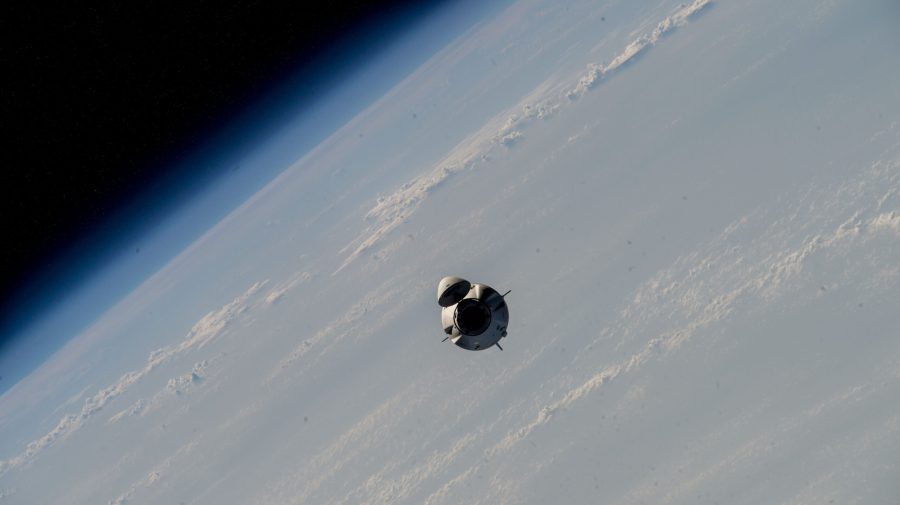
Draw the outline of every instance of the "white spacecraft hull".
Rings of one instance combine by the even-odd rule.
[[[489,286],[482,284],[472,284],[458,277],[445,277],[438,285],[438,303],[443,307],[441,315],[442,327],[451,342],[460,347],[469,350],[481,350],[496,346],[501,349],[499,341],[506,336],[509,319],[509,311],[504,296]]]

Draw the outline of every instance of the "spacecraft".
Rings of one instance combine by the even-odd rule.
[[[507,336],[507,327],[509,319],[509,311],[504,297],[509,293],[501,294],[494,289],[484,284],[472,283],[459,277],[449,276],[440,280],[437,291],[438,304],[442,307],[441,316],[442,327],[447,336],[444,341],[449,340],[456,345],[467,350],[482,350],[495,346],[503,351],[498,341]]]

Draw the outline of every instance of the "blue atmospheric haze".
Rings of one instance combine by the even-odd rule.
[[[335,61],[323,70],[328,75],[312,76],[306,74],[289,76],[258,103],[246,105],[245,112],[219,132],[210,132],[209,138],[194,152],[186,152],[180,165],[187,169],[196,165],[216,167],[212,172],[222,174],[210,180],[180,180],[179,184],[196,188],[176,200],[164,193],[148,195],[141,200],[143,207],[132,211],[139,216],[128,221],[117,219],[102,235],[101,241],[52,270],[51,288],[19,314],[0,354],[0,394],[10,387],[91,322],[267,182],[396,83],[437,50],[483,16],[500,9],[506,2],[453,1],[396,32],[375,31],[359,41],[366,43],[365,51],[353,50],[344,61]],[[314,101],[293,92],[297,80],[319,80],[322,91]]]

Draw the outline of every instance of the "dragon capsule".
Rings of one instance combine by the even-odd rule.
[[[502,295],[488,285],[473,283],[459,277],[449,276],[440,280],[437,291],[437,301],[442,308],[441,319],[444,332],[448,335],[443,341],[449,340],[456,345],[467,350],[482,350],[495,346],[502,350],[499,340],[507,336],[507,327],[509,319],[509,310],[504,298],[509,292]]]

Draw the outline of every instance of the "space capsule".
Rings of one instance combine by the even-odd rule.
[[[456,345],[467,350],[481,350],[496,346],[502,351],[499,341],[507,335],[507,327],[509,319],[509,311],[505,299],[506,293],[502,295],[488,285],[473,283],[459,277],[449,276],[440,280],[437,291],[438,304],[442,307],[441,318],[443,330],[448,335],[444,340],[449,340]]]

